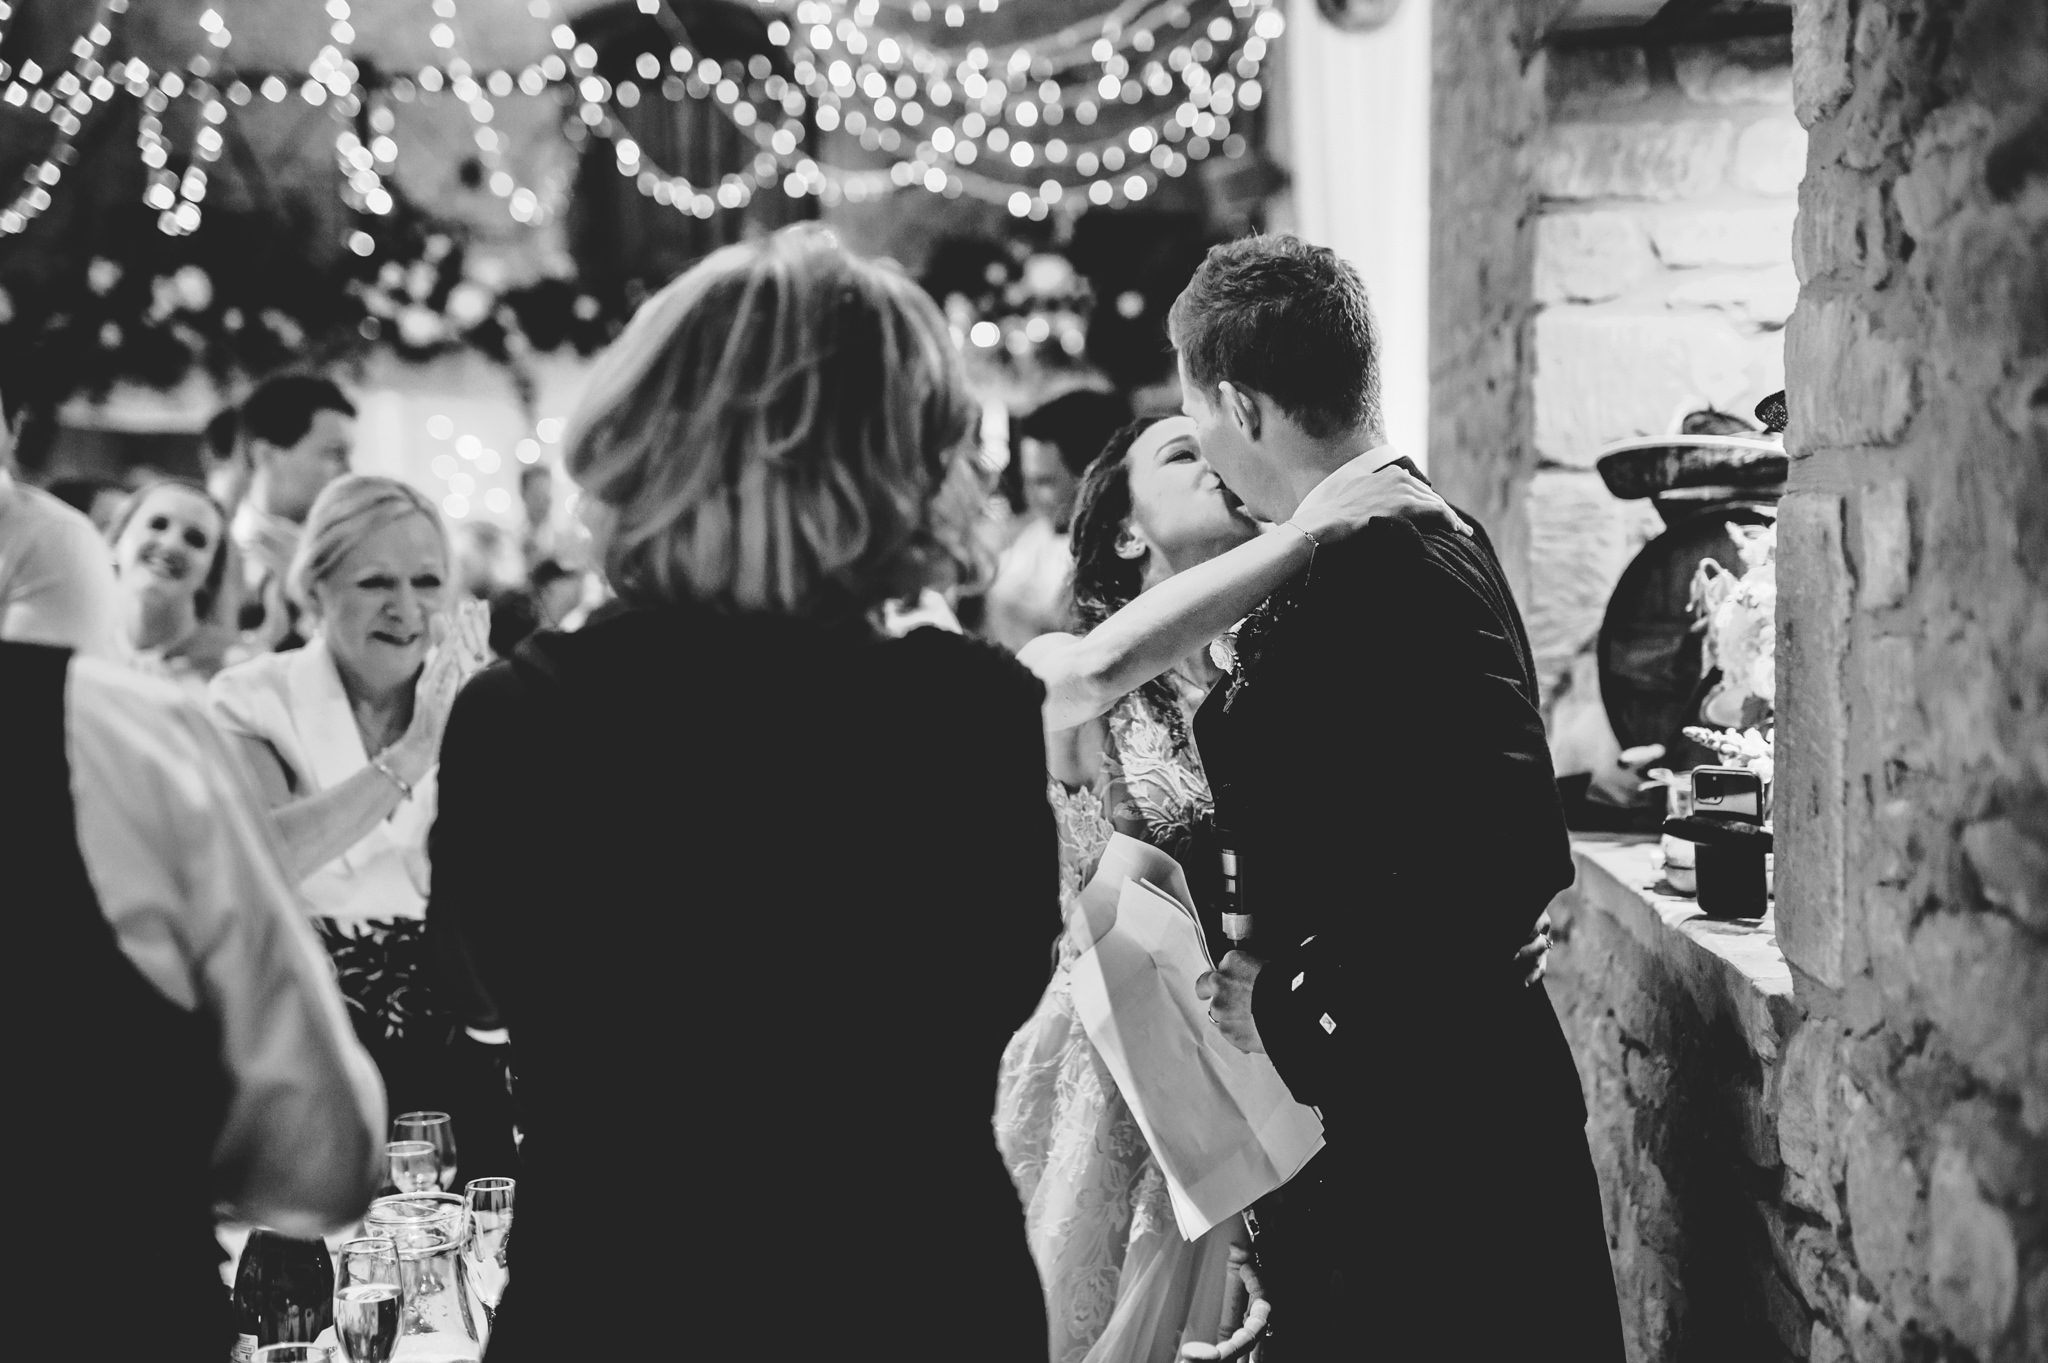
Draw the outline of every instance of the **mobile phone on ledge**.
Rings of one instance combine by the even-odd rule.
[[[1742,768],[1715,766],[1700,766],[1692,774],[1694,812],[1701,816],[1736,822],[1761,824],[1762,793],[1761,780],[1756,772]]]

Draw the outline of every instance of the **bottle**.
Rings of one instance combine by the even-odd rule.
[[[237,1335],[232,1357],[238,1363],[252,1360],[256,1349],[275,1343],[312,1342],[331,1325],[335,1278],[331,1256],[322,1238],[297,1239],[260,1227],[251,1231],[238,1265],[232,1299]]]
[[[1247,950],[1253,931],[1253,919],[1247,908],[1241,876],[1240,858],[1236,849],[1237,839],[1219,819],[1217,830],[1222,879],[1221,928],[1234,950]]]

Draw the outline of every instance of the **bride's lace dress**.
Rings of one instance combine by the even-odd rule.
[[[1070,967],[1084,946],[1070,917],[1058,944],[1054,975],[1034,1015],[1013,1038],[1003,1057],[995,1121],[998,1144],[1025,1205],[1027,1234],[1047,1297],[1050,1363],[1169,1363],[1183,1338],[1213,1339],[1220,1319],[1234,1219],[1191,1246],[1178,1234],[1163,1177],[1117,1087],[1073,1010]],[[1103,778],[1098,789],[1069,793],[1055,781],[1050,791],[1060,837],[1062,910],[1069,913],[1114,830],[1142,837],[1179,858],[1201,841],[1193,835],[1214,820],[1210,791],[1184,730],[1156,715],[1140,696],[1131,695],[1110,712]]]

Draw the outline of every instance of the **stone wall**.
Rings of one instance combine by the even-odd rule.
[[[1815,1358],[2048,1358],[2048,589],[2048,7],[1995,0],[1810,3],[1797,9],[1795,100],[1812,137],[1795,242],[1802,292],[1786,338],[1794,467],[1780,535],[1780,938],[1809,1016],[1788,1048],[1780,1119],[1788,1205],[1819,1264],[1809,1293]]]
[[[1529,527],[1523,492],[1534,467],[1528,365],[1534,218],[1528,167],[1543,123],[1543,74],[1539,37],[1562,4],[1552,0],[1437,0],[1432,17],[1430,340],[1430,465],[1432,478],[1449,499],[1473,513],[1489,530],[1519,600],[1528,601]]]
[[[1613,585],[1639,548],[1663,528],[1650,504],[1613,499],[1592,467],[1601,446],[1620,437],[1669,431],[1675,413],[1704,403],[1747,415],[1758,399],[1782,386],[1782,328],[1797,296],[1790,241],[1806,138],[1792,114],[1790,39],[1783,35],[1684,45],[1554,46],[1545,55],[1546,125],[1534,149],[1533,432],[1536,467],[1529,482],[1530,578],[1525,610],[1541,675],[1552,689],[1596,636]]]
[[[2048,1358],[2048,7],[1992,0],[1806,0],[1796,9],[1793,98],[1810,138],[1794,245],[1802,291],[1785,338],[1794,467],[1780,522],[1778,883],[1774,936],[1783,964],[1727,948],[1744,930],[1684,921],[1601,849],[1582,847],[1580,884],[1555,907],[1564,931],[1550,990],[1581,1059],[1632,1359],[1798,1358],[1817,1363],[2011,1363]]]
[[[1766,1363],[1806,1356],[1810,1324],[1800,1291],[1802,1245],[1783,1214],[1776,1105],[1785,1041],[1796,1023],[1792,981],[1767,924],[1714,923],[1660,884],[1649,841],[1583,839],[1578,884],[1552,907],[1555,940],[1547,986],[1578,1061],[1589,1112],[1588,1137],[1599,1179],[1629,1357],[1635,1363]]]

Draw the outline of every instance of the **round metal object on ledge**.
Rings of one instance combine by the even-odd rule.
[[[1609,490],[1619,499],[1634,500],[1694,488],[1726,488],[1735,496],[1773,495],[1783,487],[1790,466],[1781,442],[1764,436],[1677,434],[1631,438],[1606,445],[1595,466]]]

